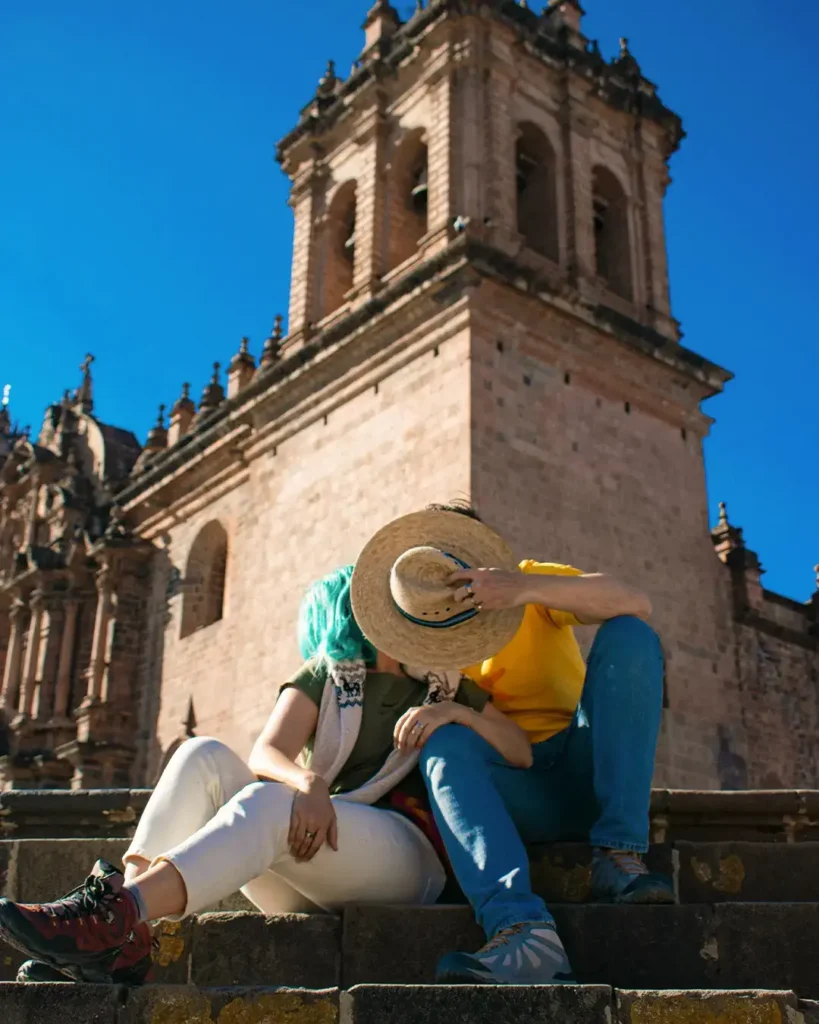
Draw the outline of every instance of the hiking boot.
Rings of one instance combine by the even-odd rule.
[[[442,984],[536,985],[566,984],[575,982],[568,959],[553,921],[519,923],[501,931],[475,954],[457,953],[446,954],[439,962],[436,973],[436,982]]]
[[[672,904],[676,902],[671,880],[665,875],[651,873],[637,853],[599,848],[594,850],[591,878],[592,901],[621,904]]]
[[[123,873],[100,859],[84,883],[67,896],[52,903],[27,905],[0,898],[0,936],[10,945],[34,957],[36,961],[58,970],[77,981],[110,983],[112,971],[126,945],[130,948],[127,967],[133,967],[147,955],[150,961],[150,933],[146,925],[139,925],[136,902],[131,894],[123,888]]]

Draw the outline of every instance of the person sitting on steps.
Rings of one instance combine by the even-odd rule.
[[[54,903],[26,904],[0,899],[0,938],[35,958],[21,969],[20,980],[145,981],[152,960],[149,921],[199,912],[240,889],[266,915],[309,910],[335,911],[352,902],[434,904],[445,884],[445,871],[431,841],[407,815],[391,808],[413,808],[424,794],[417,739],[454,723],[473,731],[507,764],[530,765],[531,748],[523,730],[489,704],[487,693],[459,673],[443,673],[404,666],[366,641],[352,614],[350,599],[351,566],[319,580],[307,593],[300,610],[299,641],[305,664],[282,688],[269,720],[247,762],[215,738],[194,738],[175,752],[150,798],[124,860],[124,873],[100,860],[84,884]],[[410,574],[401,582],[408,600],[418,602],[418,580]]]
[[[533,764],[525,769],[511,766],[477,733],[454,723],[416,738],[434,815],[455,875],[489,941],[478,953],[449,953],[438,965],[437,980],[444,983],[546,984],[571,980],[571,969],[545,902],[532,892],[525,843],[584,838],[593,845],[592,899],[617,903],[674,903],[670,879],[649,873],[640,855],[648,850],[649,800],[662,707],[663,657],[658,637],[646,622],[651,604],[643,593],[604,575],[587,575],[570,566],[525,561],[518,564],[499,537],[491,561],[476,554],[490,532],[468,505],[438,505],[398,520],[381,530],[361,553],[353,580],[353,607],[358,623],[374,644],[400,660],[411,652],[423,662],[463,669],[491,695],[494,706],[525,730],[532,744]],[[443,606],[436,616],[408,614],[395,570],[407,550],[419,546],[432,547],[439,557],[437,576],[428,575],[427,584],[442,593]],[[573,629],[587,623],[600,626],[585,665]],[[491,657],[479,653],[480,641],[489,632]]]

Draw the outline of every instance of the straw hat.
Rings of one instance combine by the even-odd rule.
[[[466,668],[497,653],[513,638],[523,620],[524,608],[483,611],[466,602],[455,601],[446,581],[453,572],[471,568],[495,568],[516,572],[518,565],[506,543],[484,524],[459,513],[443,511],[423,511],[402,517],[381,529],[366,545],[357,562],[350,587],[354,617],[368,640],[378,649],[403,663],[445,670]]]

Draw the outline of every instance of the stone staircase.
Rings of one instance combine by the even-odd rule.
[[[819,1024],[819,792],[769,793],[654,793],[650,866],[674,876],[680,905],[665,907],[612,907],[586,904],[591,851],[577,843],[531,849],[533,884],[552,906],[580,982],[578,986],[550,988],[439,987],[430,984],[439,955],[455,948],[477,948],[483,939],[465,905],[444,905],[431,908],[355,906],[342,915],[291,915],[268,919],[252,911],[238,894],[213,911],[184,922],[160,922],[155,985],[129,991],[112,986],[14,985],[20,955],[0,947],[0,1021],[5,1024],[64,1021],[79,1024],[205,1024],[405,1024],[430,1021],[452,1024],[695,1024]],[[0,795],[0,870],[6,876],[1,890],[12,898],[41,899],[65,892],[83,878],[98,855],[117,862],[147,797],[144,791],[105,794],[16,792]]]

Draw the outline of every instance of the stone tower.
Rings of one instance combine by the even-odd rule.
[[[193,733],[217,735],[246,753],[270,711],[278,686],[299,663],[293,630],[300,598],[311,579],[354,559],[371,534],[389,519],[436,501],[468,496],[522,555],[617,574],[649,591],[668,660],[666,703],[656,782],[681,787],[805,786],[817,783],[819,596],[805,606],[763,589],[761,562],[726,516],[709,532],[702,445],[711,423],[700,403],[719,392],[731,375],[683,346],[670,306],[663,217],[668,164],[683,135],[679,118],[664,106],[623,39],[612,62],[585,38],[577,0],[554,1],[540,14],[512,0],[428,0],[404,23],[389,3],[379,0],[365,16],[363,49],[346,79],[330,63],[278,156],[292,184],[294,243],[288,331],[279,316],[256,361],[245,338],[228,365],[226,389],[217,363],[196,405],[185,383],[165,427],[162,412],[143,449],[115,462],[85,459],[78,437],[101,430],[109,447],[128,438],[92,418],[90,389],[49,412],[37,445],[14,440],[0,478],[0,663],[3,667],[8,755],[0,764],[5,786],[47,779],[76,787],[124,778],[149,784],[175,745]],[[49,615],[46,646],[37,602],[80,598],[83,628],[68,636]],[[68,492],[52,512],[42,485],[52,482]],[[55,691],[61,694],[59,729],[49,724]]]

